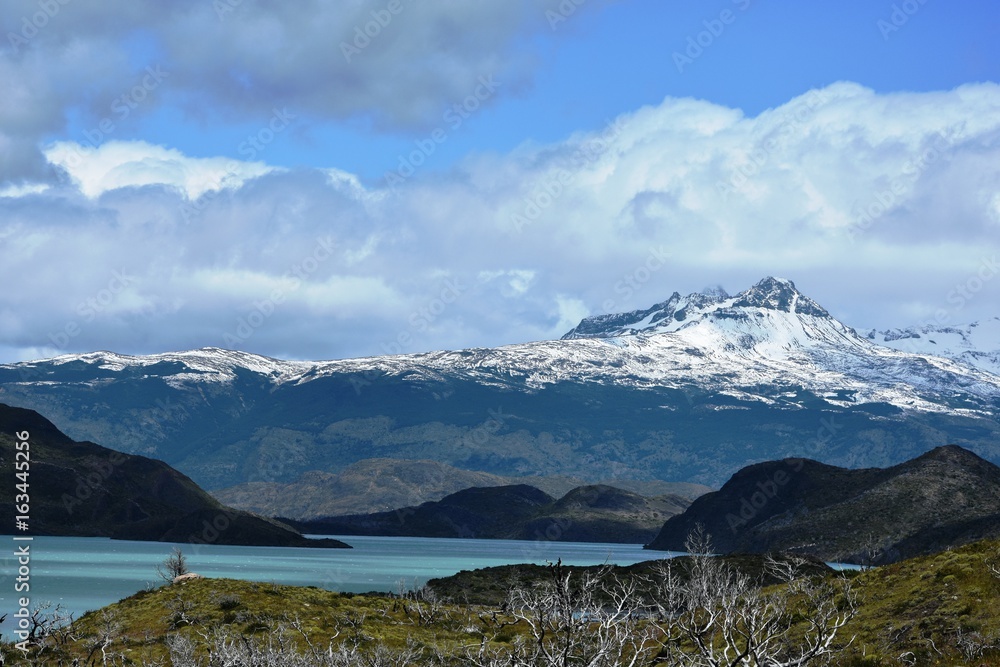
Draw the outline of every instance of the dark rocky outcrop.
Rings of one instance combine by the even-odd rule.
[[[62,433],[50,422],[36,412],[0,404],[0,458],[5,470],[13,470],[20,434],[28,433],[29,470],[27,478],[30,510],[27,535],[94,536],[120,539],[257,546],[349,547],[337,540],[309,540],[287,525],[224,506],[184,475],[161,461],[114,451],[90,442],[75,442]],[[15,494],[19,493],[12,480],[0,488],[1,520],[4,526],[14,527]]]
[[[785,551],[814,555],[830,561],[888,563],[1000,535],[1000,468],[959,446],[941,446],[914,459],[892,467],[855,470],[835,467],[806,459],[788,459],[751,465],[739,471],[719,490],[696,499],[686,511],[668,520],[648,548],[663,550],[683,550],[686,537],[699,523],[712,535],[714,547],[719,553]]]

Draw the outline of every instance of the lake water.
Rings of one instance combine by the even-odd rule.
[[[667,557],[666,552],[644,551],[641,545],[495,540],[371,537],[339,537],[354,549],[325,549],[221,546],[122,541],[99,538],[35,537],[31,544],[31,604],[47,601],[60,605],[79,616],[85,611],[100,608],[152,585],[161,585],[155,569],[176,545],[185,552],[190,570],[209,577],[222,577],[323,588],[348,592],[395,591],[401,579],[410,588],[424,584],[430,578],[449,576],[460,571],[514,563],[543,563],[560,559],[567,565],[627,564]],[[0,614],[12,614],[19,595],[14,589],[17,564],[12,555],[16,543],[10,537],[0,537],[9,542],[0,559]],[[0,626],[0,631],[6,636],[11,624],[10,618]]]

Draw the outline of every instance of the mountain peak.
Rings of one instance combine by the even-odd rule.
[[[592,316],[583,319],[578,326],[563,336],[563,339],[594,338],[606,338],[645,333],[659,333],[675,331],[701,319],[716,317],[730,318],[738,314],[741,309],[764,309],[799,315],[830,318],[830,314],[816,302],[800,292],[792,281],[784,278],[766,277],[755,285],[733,297],[720,286],[713,286],[684,297],[676,292],[667,300],[645,309],[621,313]]]
[[[751,288],[737,295],[732,307],[755,307],[820,317],[830,317],[829,313],[816,302],[802,294],[791,280],[773,277],[766,277]]]
[[[936,447],[913,460],[916,462],[937,461],[951,465],[969,467],[976,467],[984,465],[989,466],[993,465],[982,458],[970,450],[958,445],[951,444]]]
[[[721,285],[715,285],[704,288],[700,293],[700,294],[706,297],[713,298],[720,300],[724,300],[731,297]]]

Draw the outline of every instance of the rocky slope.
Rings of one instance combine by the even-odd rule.
[[[712,535],[714,547],[719,553],[788,551],[812,555],[829,561],[886,563],[943,550],[984,538],[1000,536],[1000,468],[960,447],[945,445],[895,467],[852,470],[840,468],[805,459],[790,459],[755,464],[737,472],[721,489],[696,499],[686,511],[668,520],[648,548],[662,550],[682,550],[687,536],[699,523]]]
[[[18,443],[28,441],[28,473],[26,479],[29,500],[28,529],[19,533],[27,535],[97,536],[136,540],[270,546],[348,547],[337,540],[308,540],[286,525],[222,505],[185,476],[161,462],[144,457],[119,453],[89,442],[74,442],[38,413],[0,404],[0,458],[5,470],[13,471],[19,450]],[[0,487],[1,523],[14,528],[15,496],[24,490],[16,489],[12,472],[10,482]]]

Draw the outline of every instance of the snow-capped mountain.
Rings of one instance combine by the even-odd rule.
[[[889,348],[841,323],[787,280],[770,277],[733,297],[720,290],[671,298],[646,310],[587,318],[560,340],[478,349],[321,362],[289,362],[215,348],[139,357],[102,352],[0,366],[0,401],[40,410],[76,438],[160,456],[211,488],[253,479],[290,479],[312,468],[334,471],[363,458],[435,459],[458,467],[508,475],[560,474],[598,480],[612,476],[717,483],[746,463],[800,453],[843,465],[891,465],[939,444],[957,443],[1000,460],[1000,376],[959,359]]]
[[[210,347],[195,350],[140,356],[126,355],[103,351],[81,354],[62,355],[38,362],[27,362],[10,366],[30,374],[32,370],[47,367],[94,367],[103,372],[102,376],[113,373],[141,374],[146,377],[159,377],[172,386],[182,386],[189,383],[229,383],[236,379],[240,372],[250,372],[276,384],[296,380],[317,366],[315,362],[284,361],[249,353]]]
[[[768,277],[750,289],[734,297],[729,296],[722,288],[715,288],[683,297],[677,291],[666,301],[655,305],[648,309],[618,314],[604,315],[585,318],[578,326],[563,336],[563,340],[583,338],[605,338],[644,333],[649,334],[675,331],[705,319],[721,319],[740,316],[739,309],[758,309],[830,319],[830,314],[817,303],[799,292],[790,280]]]
[[[931,324],[903,329],[871,330],[867,332],[866,337],[881,345],[906,352],[941,356],[957,360],[974,367],[996,374],[1000,374],[1000,317],[996,317],[967,325],[947,325]]]
[[[955,362],[928,340],[929,351],[904,350],[860,336],[782,278],[768,278],[734,297],[720,290],[671,298],[646,310],[587,318],[558,341],[547,341],[499,347],[319,362],[282,361],[246,353],[215,348],[137,357],[105,352],[61,356],[40,363],[51,366],[85,364],[107,371],[142,373],[176,386],[192,383],[231,383],[239,372],[251,372],[274,385],[308,383],[334,374],[374,374],[400,377],[409,381],[463,378],[501,387],[522,383],[529,389],[560,382],[606,382],[639,387],[697,387],[768,404],[780,399],[753,390],[763,384],[795,384],[837,405],[882,402],[901,408],[952,413],[957,409],[946,403],[958,388],[990,414],[992,401],[1000,394],[1000,377]]]

